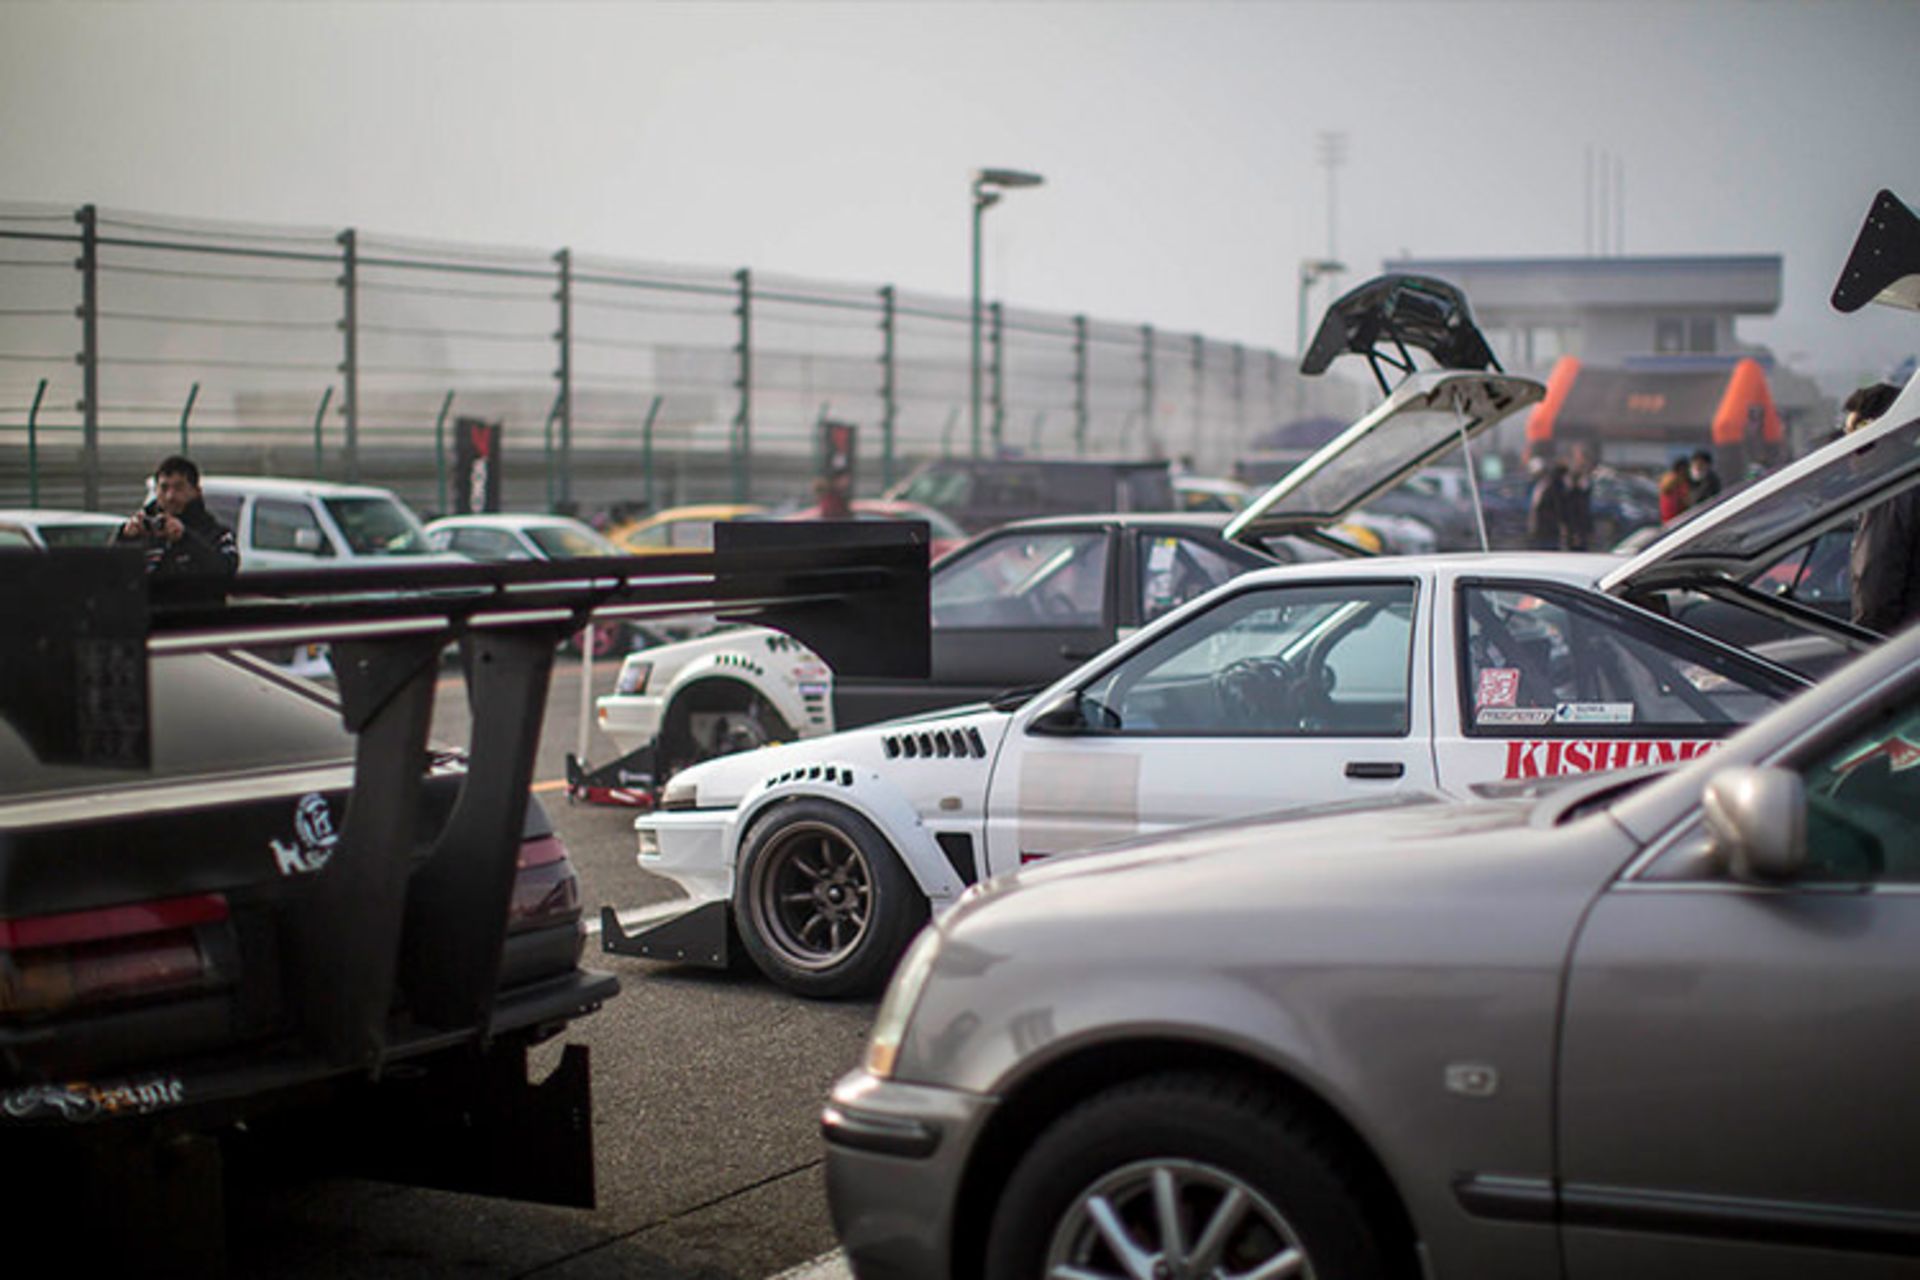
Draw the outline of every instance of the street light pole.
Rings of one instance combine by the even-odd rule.
[[[970,345],[970,415],[971,457],[978,460],[981,450],[982,424],[982,223],[984,211],[999,201],[1003,190],[1037,186],[1043,182],[1041,175],[1012,169],[983,169],[974,174],[972,185]]]

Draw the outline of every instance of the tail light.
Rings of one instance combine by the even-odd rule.
[[[207,894],[44,916],[0,920],[0,1018],[55,1014],[78,1007],[179,995],[217,985],[219,977],[201,942],[200,927],[226,922],[229,908],[223,895]]]
[[[550,835],[524,841],[521,846],[507,924],[509,934],[578,921],[580,917],[580,898],[578,880],[564,843],[556,836]]]

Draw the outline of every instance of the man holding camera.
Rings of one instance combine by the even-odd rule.
[[[213,516],[202,500],[198,467],[190,460],[177,454],[163,459],[155,471],[155,498],[129,517],[117,536],[116,542],[144,544],[147,570],[155,582],[193,580],[221,589],[237,572],[239,557],[233,533]]]

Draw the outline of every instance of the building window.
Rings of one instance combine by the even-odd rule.
[[[1716,327],[1712,317],[1690,317],[1687,323],[1687,351],[1699,353],[1713,353],[1716,348]]]
[[[1662,317],[1656,320],[1654,351],[1659,354],[1713,353],[1717,348],[1716,335],[1717,327],[1713,316]]]

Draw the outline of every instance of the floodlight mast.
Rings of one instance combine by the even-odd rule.
[[[1005,168],[988,168],[975,171],[972,183],[972,232],[969,381],[970,385],[970,416],[971,458],[978,459],[981,451],[982,403],[981,387],[982,241],[982,221],[985,210],[998,202],[1003,191],[1040,186],[1044,180],[1041,174]]]

